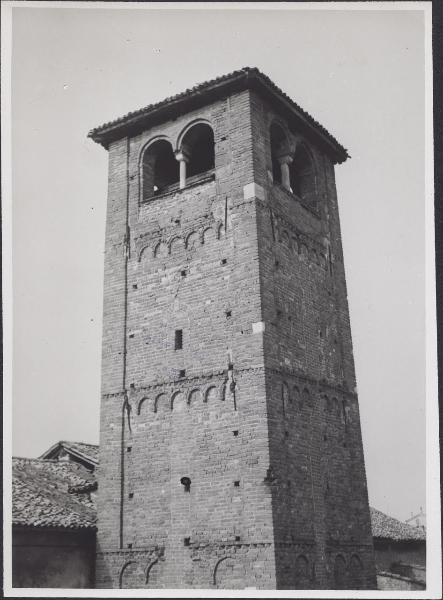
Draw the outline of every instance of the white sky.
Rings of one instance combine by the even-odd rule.
[[[336,170],[370,504],[403,520],[425,503],[424,154],[424,25],[423,12],[274,10],[152,10],[145,4],[136,9],[13,8],[12,95],[14,372],[13,377],[13,454],[35,457],[61,438],[98,443],[104,236],[107,176],[107,152],[85,137],[90,128],[217,76],[245,66],[256,66],[336,136],[353,157]]]

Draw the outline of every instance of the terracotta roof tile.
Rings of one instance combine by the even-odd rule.
[[[88,133],[88,137],[107,148],[110,142],[125,136],[127,130],[133,129],[133,131],[143,129],[143,124],[147,117],[157,114],[160,120],[165,113],[161,110],[194,98],[202,99],[204,94],[208,94],[208,103],[214,99],[218,89],[221,94],[225,86],[234,82],[241,83],[246,87],[254,82],[261,90],[268,90],[276,98],[280,99],[304,125],[313,130],[324,139],[335,153],[337,162],[343,162],[348,156],[346,149],[318,122],[307,112],[303,109],[278,87],[271,79],[254,67],[246,67],[196,85],[178,94],[166,98],[159,102],[151,104],[94,128]],[[213,92],[213,96],[209,96],[209,92]]]
[[[96,508],[94,502],[87,493],[82,493],[82,489],[94,487],[95,478],[93,474],[77,463],[48,460],[21,458],[13,458],[12,477],[12,500],[13,510],[12,521],[14,525],[41,527],[63,527],[73,529],[94,529],[96,520]]]
[[[425,532],[421,528],[413,527],[394,518],[389,516],[378,510],[371,507],[370,510],[371,516],[372,532],[374,538],[388,539],[398,541],[425,540],[426,536]]]

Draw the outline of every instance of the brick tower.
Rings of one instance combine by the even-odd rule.
[[[246,68],[201,85],[92,130],[89,136],[109,151],[109,181],[105,257],[97,573],[97,587],[130,588],[338,589],[375,588],[372,540],[333,164],[344,162],[348,153],[332,136],[257,69]]]

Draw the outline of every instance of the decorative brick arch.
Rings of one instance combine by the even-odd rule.
[[[153,255],[154,258],[165,257],[169,254],[169,248],[167,244],[167,243],[162,240],[158,242],[154,248]]]
[[[224,556],[218,560],[214,568],[212,580],[213,586],[219,589],[240,589],[244,587],[244,580],[243,573],[239,572],[242,566],[237,557],[232,555],[230,556]],[[227,583],[229,585],[223,585]]]
[[[149,564],[146,570],[145,579],[145,585],[151,588],[150,584],[154,583],[152,581],[154,573],[159,570],[158,569],[159,559],[157,558]]]
[[[141,413],[141,409],[143,404],[147,402],[148,402],[149,398],[145,396],[143,397],[142,397],[138,403],[137,410],[137,414],[140,415]]]
[[[162,406],[163,402],[166,406],[168,405],[167,394],[163,392],[159,394],[158,394],[154,402],[154,411],[156,414],[159,410],[159,401],[160,401]]]
[[[216,239],[216,232],[215,232],[213,227],[209,225],[209,227],[204,228],[201,235],[201,239],[203,244],[211,241],[211,239]]]
[[[218,399],[219,395],[219,393],[217,393],[217,386],[215,385],[210,385],[206,388],[204,396],[204,402],[207,403],[211,394],[213,400]]]
[[[310,583],[309,560],[303,553],[297,556],[294,567],[294,576],[297,589],[309,589]]]
[[[202,394],[200,388],[192,388],[188,391],[187,398],[187,403],[190,405],[194,404],[197,401],[202,400]]]
[[[198,246],[200,241],[198,232],[194,231],[191,231],[187,236],[185,240],[185,248],[188,249],[191,247],[196,247]]]
[[[364,571],[363,564],[360,558],[357,554],[353,554],[350,559],[349,568],[349,587],[352,589],[362,589],[364,581]]]
[[[175,149],[176,153],[180,151],[182,147],[183,140],[187,133],[197,125],[203,124],[209,126],[214,131],[213,124],[208,120],[203,118],[199,118],[193,120],[186,125],[181,131],[177,138]]]
[[[174,408],[175,402],[179,400],[184,402],[182,403],[184,404],[188,404],[187,401],[186,397],[183,391],[179,390],[177,390],[171,395],[171,399],[170,403],[171,409],[172,411]]]
[[[138,256],[138,262],[141,262],[142,258],[147,257],[148,259],[153,257],[153,253],[152,249],[149,244],[143,246],[139,249]]]
[[[336,554],[334,562],[334,589],[342,590],[346,588],[347,574],[346,560],[342,554]]]
[[[130,560],[125,563],[121,569],[119,576],[119,589],[123,589],[124,577],[125,573],[131,565],[135,565],[135,569],[137,567],[137,563],[133,560]]]
[[[174,248],[180,249],[184,248],[184,241],[182,237],[180,236],[174,236],[169,240],[168,245],[168,253],[171,254],[174,252]]]

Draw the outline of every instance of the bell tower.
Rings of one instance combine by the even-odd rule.
[[[376,587],[370,522],[334,172],[334,165],[347,160],[346,150],[317,122],[256,69],[246,68],[203,84],[90,131],[89,136],[109,151],[108,198],[105,255],[100,457],[98,507],[97,588],[372,589]]]

